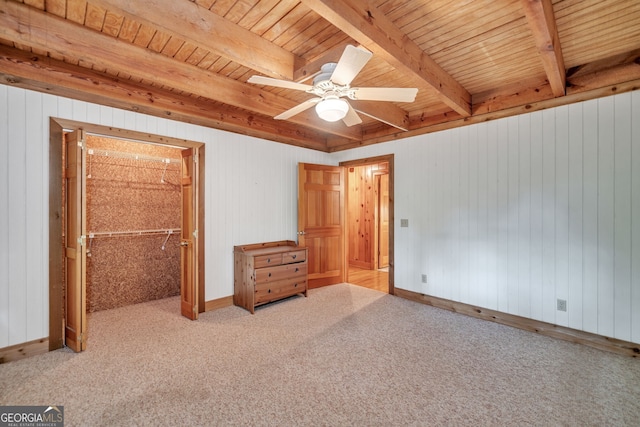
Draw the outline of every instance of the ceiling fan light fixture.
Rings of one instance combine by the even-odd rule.
[[[340,120],[344,118],[349,110],[349,106],[347,102],[343,99],[337,98],[326,98],[321,101],[317,104],[315,108],[317,113],[320,118],[326,121],[331,122],[335,122]]]

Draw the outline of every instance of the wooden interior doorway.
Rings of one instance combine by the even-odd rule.
[[[63,230],[70,227],[62,222],[69,217],[63,210],[63,185],[70,183],[66,176],[63,181],[63,168],[69,170],[69,164],[63,166],[63,139],[67,133],[73,137],[77,137],[85,132],[130,142],[179,147],[183,153],[181,182],[182,190],[180,250],[183,273],[181,279],[181,314],[191,319],[196,319],[198,314],[205,310],[204,295],[204,168],[205,153],[204,144],[194,142],[60,119],[51,118],[50,124],[49,199],[49,309],[49,351],[63,346],[65,337],[72,337],[70,345],[76,351],[82,351],[87,343],[82,330],[86,328],[86,285],[85,270],[78,273],[76,268],[83,265],[82,258],[86,256],[86,227],[82,228],[82,221],[73,220],[74,227],[70,251],[68,235],[63,237]],[[72,162],[75,176],[82,173],[82,150],[73,150],[76,154]],[[84,203],[82,194],[85,190],[81,185],[77,185],[77,191],[72,194],[76,201],[72,205],[79,212]],[[65,265],[75,268],[71,278],[74,282],[66,286]],[[66,295],[70,288],[74,294],[70,300]],[[69,302],[74,306],[73,310],[68,309]],[[76,185],[75,177],[72,184]],[[64,333],[71,330],[72,334]]]
[[[394,290],[394,179],[394,155],[387,155],[344,162],[340,163],[346,170],[346,180],[347,216],[345,230],[347,245],[346,244],[347,281],[359,284],[393,294]],[[358,170],[369,175],[369,181],[363,185],[356,185],[351,181],[364,179],[361,175],[357,174]],[[369,195],[355,194],[355,191],[370,191]],[[358,218],[351,217],[357,209]],[[355,256],[354,251],[359,251],[361,255]],[[357,233],[367,234],[363,236],[357,236]],[[365,215],[364,209],[370,210]],[[371,224],[361,224],[368,221]],[[357,222],[360,226],[353,226]]]

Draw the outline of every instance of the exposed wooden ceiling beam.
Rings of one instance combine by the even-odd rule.
[[[82,67],[4,46],[0,46],[0,70],[1,82],[18,87],[156,116],[229,131],[275,141],[322,151],[326,151],[325,133],[288,123],[279,123],[271,119],[240,110],[231,109],[226,106],[210,101],[177,94],[156,88],[138,85],[129,81],[107,76]]]
[[[210,51],[215,54],[274,78],[292,79],[295,66],[302,60],[280,47],[208,10],[190,1],[158,0],[135,1],[127,0],[89,0],[90,3],[152,27],[160,27],[169,34],[176,36]]]
[[[595,71],[591,73],[572,76],[568,78],[567,95],[600,88],[604,86],[613,86],[627,82],[640,80],[640,60],[637,60],[612,67],[608,67],[604,69]]]
[[[637,79],[637,73],[640,68],[640,48],[635,50],[616,55],[586,64],[570,68],[567,72],[567,92],[571,91],[573,86],[578,86],[587,81],[591,82],[595,80],[599,85],[602,80],[607,80],[609,84]]]
[[[415,43],[412,41],[381,12],[364,0],[300,0],[308,7],[375,54],[379,56],[399,71],[414,76],[419,81],[434,89],[442,101],[463,116],[471,116],[471,96],[465,88],[443,69]]]
[[[555,97],[547,79],[539,78],[518,82],[518,84],[476,94],[473,97],[473,114],[477,115],[497,112],[501,110],[517,106],[526,105]]]
[[[14,1],[0,0],[0,37],[13,42],[65,56],[72,56],[106,69],[125,70],[140,78],[182,91],[269,116],[274,116],[293,107],[295,102],[271,93],[260,90],[252,85],[240,82],[173,59],[166,56],[89,29]],[[359,127],[329,126],[320,120],[310,119],[303,115],[299,115],[288,120],[303,126],[355,140],[361,140],[361,133]]]
[[[565,77],[566,73],[563,56],[558,33],[551,0],[522,0],[523,8],[534,37],[536,46],[540,55],[549,82],[553,92],[556,97],[565,95],[566,87]]]

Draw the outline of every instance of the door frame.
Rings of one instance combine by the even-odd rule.
[[[385,162],[388,163],[389,187],[389,266],[388,282],[389,294],[395,295],[395,287],[394,272],[395,268],[394,255],[394,154],[388,154],[379,156],[340,162],[339,165],[346,168],[360,166]],[[345,260],[347,264],[346,271],[346,279],[348,282],[348,259],[349,261],[348,245],[345,243]],[[345,242],[349,242],[348,228],[345,220]],[[348,174],[346,174],[345,185],[348,189]],[[345,191],[345,197],[348,197],[348,191]]]
[[[49,121],[49,230],[49,351],[64,347],[64,318],[63,303],[65,295],[63,269],[62,234],[63,230],[62,197],[62,161],[63,133],[81,128],[86,132],[116,139],[141,143],[150,143],[185,148],[198,148],[197,177],[197,185],[198,211],[196,212],[198,228],[196,277],[198,290],[198,310],[201,314],[205,309],[204,283],[205,267],[204,256],[205,238],[204,220],[205,212],[205,195],[204,191],[205,175],[205,147],[204,143],[99,125],[71,120],[51,117]]]
[[[375,220],[374,233],[373,256],[374,269],[380,269],[380,235],[382,234],[380,231],[381,227],[381,210],[383,206],[381,202],[382,196],[381,197],[382,180],[385,175],[388,181],[388,170],[383,173],[376,173],[375,170],[373,175],[374,181],[374,190],[376,195],[375,200],[374,214]],[[389,203],[388,196],[388,182],[387,183],[387,212]],[[388,255],[389,245],[387,241],[387,259]],[[388,221],[388,214],[387,217],[387,222]]]

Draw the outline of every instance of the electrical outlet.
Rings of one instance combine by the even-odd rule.
[[[559,311],[566,312],[567,310],[567,301],[562,299],[557,299],[557,310]]]
[[[421,280],[423,284],[424,282],[426,285],[427,281],[427,276],[426,274],[422,274],[421,276]]]
[[[409,225],[408,219],[401,219],[401,223],[400,226],[403,227],[408,227]]]

